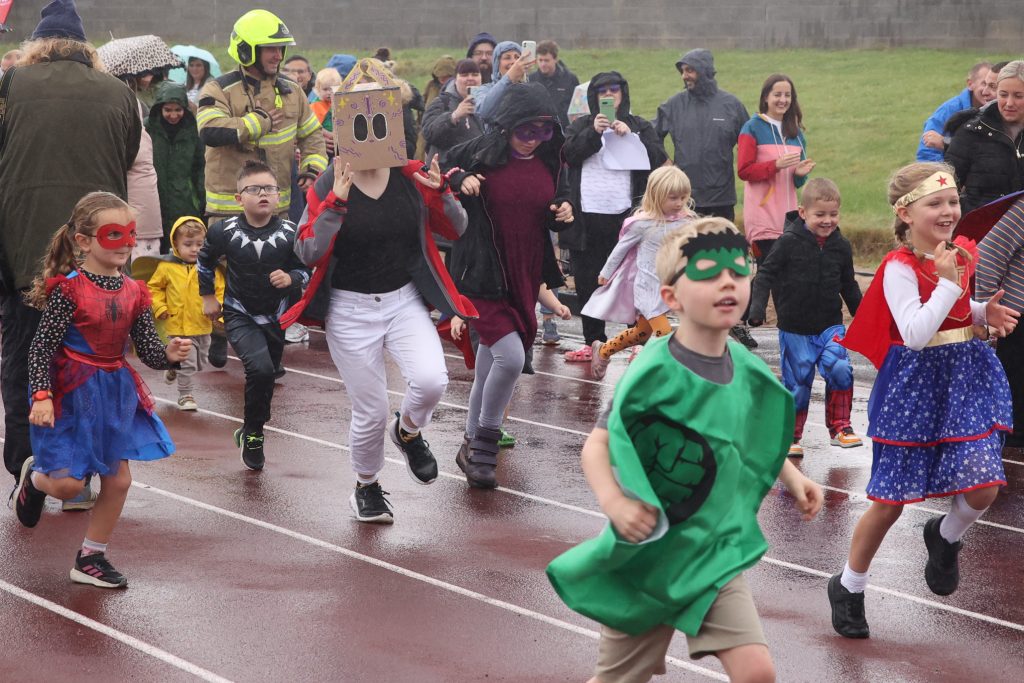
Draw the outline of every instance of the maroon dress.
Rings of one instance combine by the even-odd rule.
[[[482,193],[488,214],[491,218],[498,255],[504,271],[508,290],[505,298],[496,300],[470,298],[479,313],[479,318],[472,322],[483,344],[491,346],[511,332],[519,333],[526,349],[532,345],[537,329],[535,308],[542,279],[543,250],[552,248],[546,227],[550,214],[550,206],[555,193],[555,179],[544,162],[535,156],[528,159],[510,158],[506,165],[487,171]]]

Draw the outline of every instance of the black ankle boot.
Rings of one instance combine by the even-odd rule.
[[[497,456],[499,451],[498,442],[501,437],[500,430],[478,427],[476,437],[469,441],[468,445],[464,443],[457,456],[457,464],[466,475],[467,481],[471,487],[490,489],[497,487],[496,476]]]

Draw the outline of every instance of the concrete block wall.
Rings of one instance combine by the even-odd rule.
[[[98,45],[113,37],[155,33],[172,43],[226,44],[234,19],[258,5],[280,14],[302,46],[364,51],[382,44],[397,48],[461,45],[483,28],[500,39],[553,38],[564,47],[624,47],[643,46],[687,49],[698,45],[710,48],[857,48],[920,47],[973,49],[1005,53],[1024,53],[1024,19],[1019,0],[657,0],[518,0],[514,3],[472,0],[274,0],[261,4],[245,0],[77,0],[89,38]],[[18,41],[31,33],[47,0],[16,0],[8,22],[16,31],[2,38]]]

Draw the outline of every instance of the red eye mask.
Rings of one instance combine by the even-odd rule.
[[[136,222],[133,221],[128,224],[124,225],[113,223],[106,224],[98,228],[94,236],[99,244],[105,249],[112,250],[125,246],[132,247],[136,246]]]

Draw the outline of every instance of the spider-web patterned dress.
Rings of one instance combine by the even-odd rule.
[[[122,460],[156,460],[172,454],[175,448],[164,426],[154,412],[154,400],[144,382],[125,358],[131,340],[135,342],[140,359],[155,370],[168,367],[163,345],[154,328],[148,289],[144,284],[123,276],[99,276],[81,270],[47,281],[48,301],[29,354],[31,392],[49,388],[54,394],[54,428],[34,426],[29,427],[35,461],[34,469],[52,476],[81,479],[90,474],[115,475]]]

